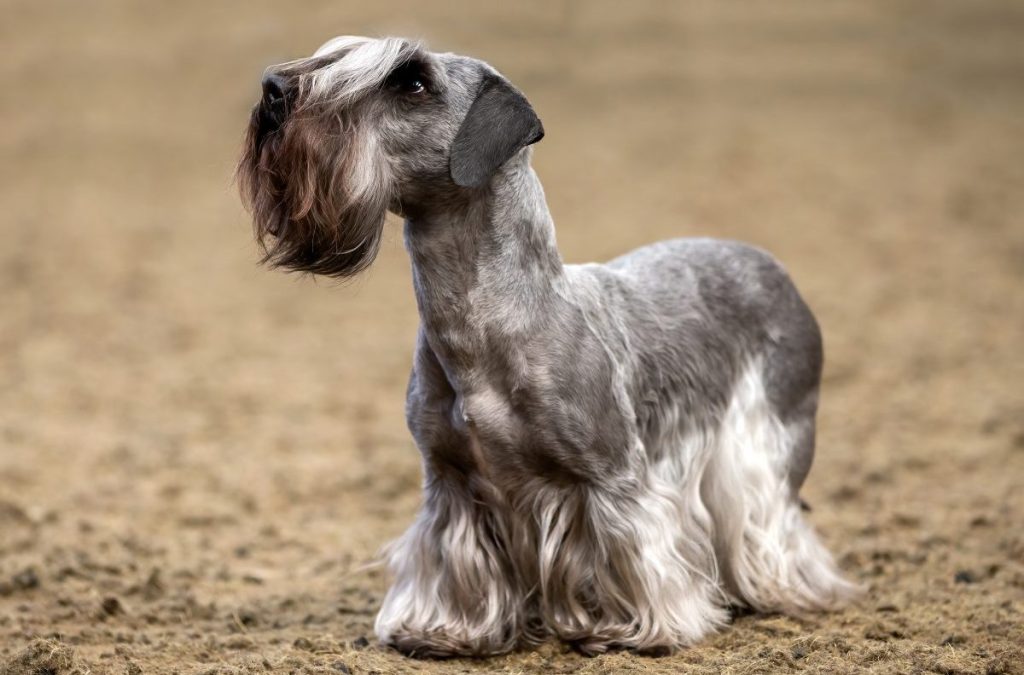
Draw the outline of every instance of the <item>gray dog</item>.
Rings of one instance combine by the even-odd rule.
[[[288,269],[338,277],[351,276],[373,262],[387,211],[402,215],[421,320],[407,400],[407,422],[423,458],[424,502],[415,522],[389,553],[394,580],[375,623],[380,640],[414,656],[491,655],[556,636],[591,654],[617,648],[661,652],[692,644],[727,622],[730,604],[767,612],[799,613],[838,607],[853,592],[802,515],[798,493],[812,462],[823,347],[817,323],[780,265],[769,254],[742,244],[711,240],[674,240],[645,247],[605,264],[563,265],[540,183],[530,165],[531,145],[543,138],[542,124],[523,94],[486,63],[459,55],[432,53],[405,39],[345,37],[332,40],[310,57],[267,70],[262,99],[253,110],[238,174],[268,262]]]

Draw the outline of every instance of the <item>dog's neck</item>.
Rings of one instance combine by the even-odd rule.
[[[462,202],[434,208],[405,221],[405,239],[412,263],[415,292],[424,332],[431,346],[448,367],[475,369],[482,358],[492,359],[496,343],[507,351],[531,334],[531,325],[544,316],[545,308],[553,301],[563,280],[563,266],[556,244],[553,224],[538,177],[531,167],[528,148],[503,166],[486,187],[475,190]]]

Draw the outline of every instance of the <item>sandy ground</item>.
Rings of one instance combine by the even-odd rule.
[[[0,21],[0,228],[0,673],[533,673],[1024,672],[1024,6],[1017,2],[635,3],[546,1],[504,6],[442,3],[254,2],[69,2],[6,2]],[[400,32],[492,61],[528,93],[548,131],[535,153],[567,261],[602,259],[655,239],[696,234],[738,238],[769,248],[785,262],[824,326],[828,355],[817,460],[805,490],[814,521],[851,577],[869,589],[859,603],[840,614],[802,619],[748,615],[698,647],[661,659],[620,653],[589,659],[554,645],[490,660],[412,661],[375,645],[371,624],[387,580],[365,564],[409,523],[418,501],[419,459],[403,424],[402,402],[417,319],[397,226],[372,271],[348,286],[262,270],[230,178],[246,115],[264,65],[307,53],[333,33]]]

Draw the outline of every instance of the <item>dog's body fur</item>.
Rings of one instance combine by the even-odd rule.
[[[730,603],[765,611],[801,612],[836,607],[852,590],[801,515],[798,491],[811,465],[822,350],[818,325],[781,267],[768,254],[741,244],[711,240],[676,240],[647,246],[604,265],[564,265],[557,251],[552,222],[527,147],[543,133],[525,99],[485,64],[453,55],[433,55],[401,41],[390,64],[360,55],[384,76],[417,59],[431,79],[430,103],[443,99],[449,114],[427,133],[408,114],[383,113],[371,145],[388,156],[388,206],[406,217],[405,233],[421,320],[407,402],[407,422],[424,459],[424,504],[414,524],[390,551],[394,581],[375,624],[380,640],[416,655],[495,654],[554,635],[592,653],[615,647],[657,650],[689,645],[725,623]],[[303,213],[292,202],[269,230],[281,243],[268,257],[288,267],[344,275],[367,264],[347,247],[323,252],[322,239],[300,241]],[[255,113],[249,151],[240,168],[258,222],[285,199],[289,176],[258,174],[274,152]],[[336,68],[367,43],[341,41],[345,47],[329,51]],[[428,148],[412,154],[396,150],[412,133]],[[507,130],[498,140],[486,136],[491,125]],[[295,129],[273,128],[285,144]],[[519,138],[509,150],[499,147],[507,135]],[[365,137],[353,139],[365,158]],[[266,197],[275,180],[285,187]],[[397,98],[392,111],[414,99]]]

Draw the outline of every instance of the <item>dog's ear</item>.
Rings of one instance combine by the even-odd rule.
[[[450,173],[454,182],[461,187],[478,187],[486,182],[496,170],[522,148],[538,141],[543,137],[544,131],[540,120],[525,97],[502,77],[490,74],[485,77],[480,90],[461,126],[452,145],[450,155]]]

